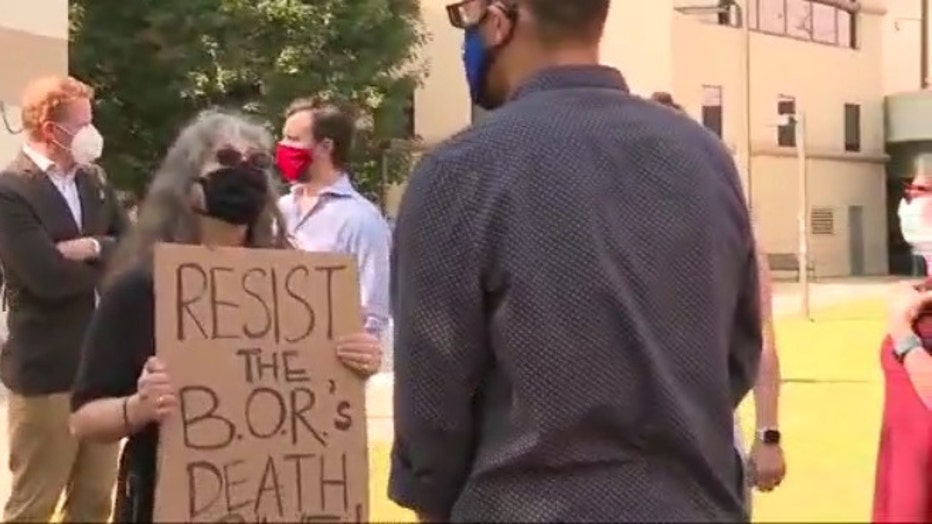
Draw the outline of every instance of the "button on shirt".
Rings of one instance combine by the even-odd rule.
[[[305,186],[297,185],[292,188],[290,193],[280,198],[279,207],[284,217],[287,231],[296,247],[306,251],[323,252],[335,252],[353,255],[357,261],[361,287],[361,303],[365,316],[365,330],[372,334],[380,336],[390,318],[389,297],[389,283],[390,231],[378,208],[366,199],[355,190],[347,177],[343,176],[332,185],[322,190],[316,200],[303,214],[298,204]]]
[[[76,172],[76,168],[66,172],[57,167],[54,162],[28,145],[24,145],[23,150],[25,155],[41,170],[46,173],[50,180],[62,196],[66,203],[76,224],[78,230],[81,231],[83,226],[81,215],[82,211],[79,193],[75,179]]]

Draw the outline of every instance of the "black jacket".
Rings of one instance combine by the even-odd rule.
[[[75,175],[82,208],[82,229],[78,228],[63,197],[46,174],[24,154],[20,154],[0,175],[0,259],[5,277],[9,335],[7,342],[0,353],[0,379],[12,391],[25,395],[51,394],[71,390],[84,331],[95,307],[95,294],[107,260],[115,247],[116,240],[129,229],[129,221],[99,168],[80,170]],[[96,237],[101,244],[101,259],[93,263],[83,263],[67,260],[57,250],[56,243],[86,236]]]

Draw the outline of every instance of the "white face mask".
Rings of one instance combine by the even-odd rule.
[[[901,200],[898,209],[898,214],[901,230],[904,240],[912,246],[915,254],[925,256],[932,255],[932,195],[923,195],[914,198],[907,202],[905,198]]]
[[[89,124],[80,129],[73,135],[70,149],[72,156],[76,163],[84,165],[91,164],[100,158],[102,154],[104,145],[104,140],[102,136],[93,125]]]

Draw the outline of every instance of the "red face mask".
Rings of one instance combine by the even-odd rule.
[[[310,150],[298,147],[282,144],[278,144],[276,148],[276,164],[282,175],[287,181],[291,182],[300,181],[313,161],[313,156]]]

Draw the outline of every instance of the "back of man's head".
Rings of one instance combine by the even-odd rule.
[[[609,9],[610,0],[519,0],[525,3],[533,17],[543,42],[556,45],[571,43],[597,43],[602,35]]]

